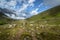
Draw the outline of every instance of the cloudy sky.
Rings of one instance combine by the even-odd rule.
[[[60,5],[60,0],[0,0],[0,8],[5,8],[12,11],[18,16],[16,16],[13,14],[9,15],[8,13],[6,14],[5,12],[5,15],[9,16],[10,18],[19,19],[24,19],[30,17],[34,15],[38,15],[37,14],[50,8],[55,6]],[[14,10],[15,11],[13,11],[13,10]]]

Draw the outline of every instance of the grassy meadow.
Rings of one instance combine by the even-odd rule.
[[[41,13],[37,15],[31,17],[24,20],[14,20],[3,17],[2,16],[1,14],[0,17],[1,15],[0,20],[0,40],[60,40],[60,6],[59,6],[52,8]]]

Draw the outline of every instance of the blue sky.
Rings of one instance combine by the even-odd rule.
[[[33,16],[33,15],[36,15],[41,12],[46,10],[50,8],[58,5],[60,5],[60,0],[0,0],[0,8],[7,8],[7,9],[12,10],[13,12],[18,16],[16,16],[14,14],[11,14],[11,16],[9,14],[5,14],[11,18],[13,18],[13,19],[24,19]],[[13,10],[15,10],[13,11]],[[15,11],[15,12],[14,11]]]

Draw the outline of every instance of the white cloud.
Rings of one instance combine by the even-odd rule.
[[[36,1],[34,0],[28,0],[28,4],[26,0],[10,0],[8,3],[6,0],[0,0],[0,7],[7,8],[8,9],[15,10],[17,12],[13,12],[18,16],[16,16],[13,14],[9,15],[8,13],[6,14],[5,12],[5,15],[9,16],[10,18],[19,19],[25,19],[25,17],[23,17],[24,16],[27,16],[24,12],[27,8],[29,6],[33,7],[34,5],[33,1],[34,2]],[[15,9],[17,2],[21,3],[23,4],[19,7],[21,8]],[[33,11],[32,14],[34,12],[36,14],[38,12],[35,12],[37,10]],[[22,15],[23,16],[21,17],[20,15]],[[21,2],[23,1],[24,3]]]
[[[23,17],[18,17],[17,18],[16,16],[11,18],[15,19],[26,19]]]
[[[24,10],[28,7],[28,4],[23,4],[23,6],[21,6],[21,8],[17,11],[20,12]]]
[[[37,15],[38,13],[38,9],[40,8],[37,8],[31,12],[31,15]]]
[[[16,0],[12,0],[8,2],[5,0],[0,0],[0,7],[2,8],[13,9],[14,9],[16,4]]]
[[[29,0],[28,2],[30,7],[31,5],[33,8],[35,0]]]
[[[17,17],[14,19],[25,19],[27,18],[21,17]]]
[[[41,8],[39,8],[40,7],[44,4],[42,2],[38,7],[38,8],[36,8],[35,10],[31,10],[33,11],[29,13],[32,15],[36,15],[40,12],[37,11]]]
[[[59,5],[60,5],[60,0],[44,0],[43,3],[47,6],[48,5],[53,7]]]
[[[26,19],[23,17],[16,16],[13,14],[11,14],[11,16],[8,14],[4,14],[6,15],[10,18],[17,19]]]
[[[5,14],[12,18],[19,19],[26,19],[24,17],[20,17],[20,13],[22,16],[27,16],[24,12],[29,6],[34,7],[34,4],[35,0],[30,0],[26,1],[26,0],[12,0],[8,2],[5,0],[0,0],[0,6],[1,8],[5,8],[17,11],[13,13],[16,13],[18,15],[16,16],[12,14],[11,17],[9,14]],[[31,11],[31,15],[37,15],[38,14],[38,10],[40,6],[42,6],[44,3],[45,6],[49,5],[47,6],[53,6],[60,5],[60,0],[43,0],[43,3],[41,3],[37,9],[36,7],[36,9]],[[18,2],[21,4],[21,3],[23,4],[21,5],[19,5],[19,8],[17,9],[15,8],[17,3]],[[24,2],[22,3],[22,1]]]
[[[42,6],[43,4],[42,2],[38,7]]]
[[[7,5],[14,6],[16,5],[16,1],[11,1],[7,3],[9,4]]]
[[[27,16],[24,12],[23,16]]]
[[[33,8],[34,4],[33,2],[36,0],[29,0],[27,4],[23,3],[23,4],[20,9],[16,12],[18,16],[20,13],[24,15],[22,16],[26,16],[27,15],[21,12],[24,12],[27,8],[28,6],[32,6]],[[26,2],[25,0],[24,2]]]
[[[29,0],[28,3],[32,3],[36,0]]]
[[[29,0],[28,3],[28,4],[23,3],[25,4],[23,4],[18,12],[20,12],[24,10],[29,6],[34,6],[33,2],[36,0]],[[25,2],[26,2],[26,1],[25,0]]]

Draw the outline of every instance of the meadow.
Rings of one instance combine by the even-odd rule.
[[[15,20],[9,19],[2,17],[2,15],[0,15],[1,17],[0,18],[0,40],[60,40],[60,6],[53,8],[43,12],[40,14],[33,16],[30,18],[28,18],[24,20]]]

